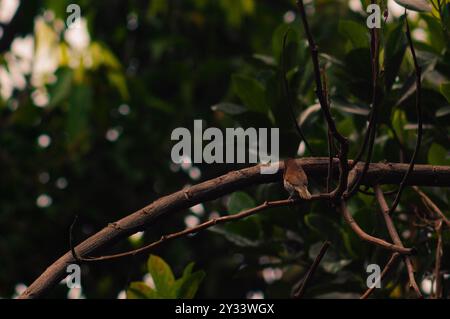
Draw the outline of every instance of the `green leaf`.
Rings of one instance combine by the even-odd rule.
[[[244,192],[234,192],[230,197],[228,204],[228,210],[229,214],[235,214],[247,209],[254,207],[256,205],[254,199]]]
[[[401,142],[404,142],[407,138],[407,133],[404,129],[404,128],[407,123],[407,119],[406,114],[403,110],[398,109],[393,112],[391,123]]]
[[[238,115],[243,113],[247,111],[247,108],[243,106],[231,103],[223,102],[224,103],[219,103],[210,107],[214,111],[220,111],[226,114],[233,115]]]
[[[92,88],[87,85],[82,84],[76,86],[72,88],[70,95],[69,102],[69,108],[67,118],[66,129],[68,134],[69,144],[73,145],[78,144],[82,141],[86,141],[88,128],[88,121],[92,106]]]
[[[446,148],[436,143],[433,143],[430,148],[428,154],[428,160],[429,164],[434,165],[450,165],[450,160],[449,153]]]
[[[438,59],[436,55],[426,52],[418,52],[417,54],[420,58],[419,63],[422,68],[422,81],[426,75],[434,70],[437,63]],[[416,77],[414,72],[405,82],[401,90],[401,96],[396,102],[395,106],[399,106],[408,98],[415,93],[416,89]]]
[[[57,80],[55,84],[49,88],[50,101],[49,102],[48,107],[53,107],[58,105],[66,99],[68,98],[72,86],[73,72],[71,69],[66,68],[58,69],[56,76],[57,76]]]
[[[370,80],[371,76],[371,67],[370,50],[366,48],[358,48],[349,52],[345,57],[345,66],[343,70],[345,74],[342,81],[344,82],[339,84],[345,86],[353,94],[362,100],[368,102],[371,100],[371,84]]]
[[[262,241],[262,231],[261,226],[259,220],[256,216],[251,216],[244,220],[240,220],[224,226],[220,227],[214,227],[209,230],[224,236],[227,240],[240,247],[257,247],[261,245]]]
[[[306,225],[312,230],[316,232],[321,235],[325,236],[327,238],[333,234],[337,232],[338,228],[337,224],[336,224],[332,221],[318,214],[314,213],[311,213],[304,216],[304,220]]]
[[[343,20],[339,22],[338,30],[340,34],[351,42],[354,49],[357,48],[369,48],[369,40],[368,29],[360,23],[350,20]]]
[[[342,134],[346,136],[348,136],[354,132],[355,131],[355,127],[353,122],[352,117],[348,116],[347,117],[340,121],[339,121],[337,125],[338,131]]]
[[[328,273],[335,274],[342,270],[343,268],[351,263],[351,260],[347,259],[341,259],[337,257],[335,252],[331,249],[329,249],[324,256],[320,264],[321,268]],[[311,260],[314,260],[317,256],[323,244],[322,241],[314,244],[310,247],[308,255]]]
[[[450,106],[444,106],[446,107],[439,108],[436,112],[435,116],[438,117],[442,117],[446,116],[450,114]]]
[[[250,77],[243,75],[238,75],[236,74],[232,76],[232,86],[233,90],[238,96],[244,104],[250,110],[255,111],[253,112],[267,113],[268,109],[265,99],[265,91],[264,87],[261,83],[254,79]]]
[[[442,94],[447,100],[450,104],[450,82],[445,82],[447,83],[442,83],[440,87],[440,91]]]
[[[198,271],[188,276],[183,282],[177,293],[177,298],[186,299],[192,299],[195,295],[196,294],[201,283],[205,277],[206,275],[204,271]]]
[[[260,62],[264,65],[268,66],[269,67],[274,67],[278,64],[277,63],[273,57],[271,56],[260,54],[253,54],[252,57],[255,60]]]
[[[175,293],[174,288],[175,280],[174,276],[170,267],[163,259],[155,255],[151,255],[148,260],[147,265],[148,271],[151,275],[155,284],[156,292],[157,290],[158,295],[164,298],[175,298]]]
[[[158,297],[156,292],[151,288],[143,282],[132,282],[127,290],[126,295],[127,295],[127,299],[155,299]]]
[[[174,290],[176,291],[177,295],[178,296],[180,288],[184,283],[184,281],[188,279],[191,276],[193,268],[195,264],[196,263],[192,262],[188,264],[183,271],[183,273],[182,277],[176,280],[174,286]]]
[[[283,40],[286,35],[286,46],[290,46],[290,44],[293,44],[292,48],[294,48],[297,44],[297,48],[301,38],[298,26],[294,25],[282,24],[274,31],[272,39],[272,48],[273,54],[275,58],[278,62],[281,62],[283,51]],[[289,64],[289,59],[286,64],[288,68],[293,64]]]
[[[405,8],[409,10],[420,12],[430,12],[432,8],[428,1],[426,0],[394,0],[396,3]]]
[[[430,44],[431,44],[436,53],[440,54],[445,49],[446,43],[445,33],[443,32],[441,24],[440,24],[438,19],[437,19],[432,16],[425,15],[421,15],[421,18],[425,20],[427,24],[428,28],[425,28],[428,32],[430,40]]]
[[[122,99],[127,100],[129,99],[129,95],[126,78],[125,78],[124,74],[120,71],[115,71],[115,70],[107,73],[107,78],[111,85],[117,89]]]
[[[398,23],[398,25],[388,34],[384,54],[385,71],[384,75],[385,83],[386,90],[390,90],[399,72],[400,68],[407,46],[407,41],[403,31],[403,27],[402,23]]]
[[[191,275],[193,268],[195,264],[194,262],[190,262],[185,268],[183,272],[183,276],[181,277],[186,277],[190,275]]]

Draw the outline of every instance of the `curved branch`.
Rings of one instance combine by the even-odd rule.
[[[390,251],[395,252],[406,255],[411,254],[415,251],[410,248],[406,248],[397,244],[393,244],[379,238],[370,235],[365,232],[359,226],[351,215],[344,200],[341,200],[341,210],[344,218],[346,222],[351,228],[361,239],[373,244]]]
[[[313,67],[316,86],[316,95],[320,103],[321,109],[331,134],[340,146],[338,154],[339,162],[339,183],[335,190],[331,194],[332,199],[338,199],[343,194],[347,187],[348,171],[349,171],[347,157],[348,159],[349,144],[348,139],[339,132],[331,113],[328,98],[323,86],[320,65],[318,47],[313,38],[306,15],[305,7],[303,1],[304,0],[297,0],[296,2],[307,38],[310,50]]]
[[[269,208],[280,207],[294,205],[306,200],[300,200],[288,199],[286,200],[273,201],[267,202],[267,201],[260,205],[241,212],[236,214],[224,216],[208,220],[208,221],[191,228],[187,228],[181,231],[167,235],[163,235],[160,239],[152,243],[137,249],[118,254],[96,257],[79,258],[76,254],[74,250],[72,250],[75,259],[84,262],[89,262],[102,261],[137,255],[148,251],[168,241],[178,238],[197,233],[208,228],[224,223],[239,220],[261,212],[262,211]],[[308,200],[315,200],[320,199],[320,196],[316,196]]]
[[[411,173],[414,169],[415,162],[421,146],[423,131],[422,106],[421,108],[421,78],[422,74],[421,67],[419,66],[414,47],[410,29],[406,14],[406,10],[405,13],[406,34],[408,41],[413,60],[416,76],[416,110],[418,119],[418,123],[417,138],[415,149],[410,162],[410,165],[400,184],[397,194],[393,202],[389,212],[391,213],[395,210],[398,205],[400,201],[401,197],[403,191],[406,186],[406,183]]]
[[[107,226],[75,247],[77,254],[81,257],[90,255],[100,250],[108,247],[118,240],[144,229],[158,217],[172,215],[197,204],[212,200],[241,189],[255,185],[281,181],[285,163],[280,162],[279,171],[275,174],[261,174],[259,165],[232,172],[216,178],[163,197],[155,201],[149,205]],[[68,251],[41,274],[25,291],[19,298],[37,298],[42,296],[56,285],[67,275],[66,270],[67,265],[77,262],[72,255],[71,251]],[[408,180],[408,184],[423,186],[445,186],[450,187],[450,167],[425,165],[417,165]],[[370,168],[363,181],[364,185],[385,184],[398,184],[408,168],[407,164],[382,163],[370,164]],[[322,180],[327,174],[329,158],[304,158],[297,160],[310,179]],[[333,173],[337,176],[338,172],[334,165]],[[335,159],[335,165],[339,161]]]
[[[437,205],[423,192],[416,186],[413,186],[414,191],[420,196],[422,201],[425,205],[428,208],[438,216],[438,218],[442,219],[445,224],[449,227],[450,227],[450,221]]]

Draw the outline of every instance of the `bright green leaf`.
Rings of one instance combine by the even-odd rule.
[[[126,295],[127,295],[127,299],[155,299],[158,297],[156,292],[151,288],[143,282],[132,282],[127,290]]]
[[[151,275],[154,281],[156,290],[159,296],[167,298],[171,298],[175,297],[173,287],[174,287],[175,279],[171,269],[169,265],[161,258],[155,255],[151,255],[148,260],[147,265],[148,271]]]

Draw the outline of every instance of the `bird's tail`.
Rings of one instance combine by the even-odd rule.
[[[312,196],[308,190],[306,186],[301,186],[303,187],[297,187],[296,189],[298,194],[301,199],[307,200],[311,199]]]

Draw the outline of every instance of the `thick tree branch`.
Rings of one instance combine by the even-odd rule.
[[[281,182],[285,163],[279,162],[280,168],[277,174],[260,174],[261,166],[259,165],[232,172],[216,178],[163,197],[143,208],[117,221],[110,224],[75,247],[78,256],[83,257],[91,255],[110,246],[119,239],[124,238],[149,226],[157,217],[170,216],[178,212],[200,203],[206,202],[241,189],[256,185],[277,182]],[[57,260],[36,279],[19,298],[37,298],[42,296],[57,284],[67,275],[66,266],[76,262],[70,250]],[[416,165],[408,180],[408,184],[423,186],[445,186],[450,187],[450,167],[425,165]],[[407,164],[377,163],[371,165],[363,181],[364,185],[385,184],[398,184],[408,168]],[[311,180],[315,179],[321,182],[327,175],[329,158],[305,158],[297,160]],[[334,159],[333,174],[338,175],[336,167],[338,160]]]

